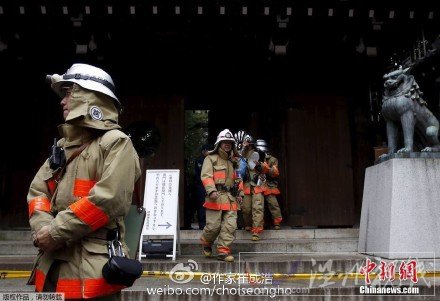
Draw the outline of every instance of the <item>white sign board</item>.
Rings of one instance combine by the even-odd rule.
[[[175,256],[178,224],[178,202],[179,176],[180,170],[146,170],[146,177],[143,206],[146,210],[146,216],[141,237],[140,248],[142,248],[142,244],[143,236],[156,235],[172,236],[174,237],[173,260],[175,260]],[[141,255],[141,249],[139,253]]]

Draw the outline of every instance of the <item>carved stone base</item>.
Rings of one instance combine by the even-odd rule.
[[[366,169],[358,248],[359,252],[391,259],[415,257],[422,258],[429,258],[440,257],[440,159],[428,158],[413,158],[399,159],[395,158],[381,163]]]
[[[375,164],[378,164],[394,158],[416,158],[433,159],[437,158],[440,159],[440,152],[411,152],[409,153],[394,153],[390,155],[387,155],[383,157],[379,158],[375,161]]]

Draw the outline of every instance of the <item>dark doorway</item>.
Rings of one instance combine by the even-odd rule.
[[[293,97],[290,102],[290,106],[285,113],[285,127],[284,140],[286,159],[286,195],[289,200],[290,226],[350,226],[354,225],[353,178],[351,148],[349,128],[349,113],[346,99],[328,96],[318,97]]]

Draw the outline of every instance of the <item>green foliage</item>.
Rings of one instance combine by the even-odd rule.
[[[204,111],[198,110],[195,111],[191,110],[186,110],[185,113],[185,136],[184,140],[185,162],[185,175],[187,178],[187,185],[192,185],[195,174],[194,176],[195,161],[201,153],[201,149],[203,145],[207,143],[208,139],[208,111]]]

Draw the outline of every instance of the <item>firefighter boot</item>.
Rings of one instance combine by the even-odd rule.
[[[206,257],[211,257],[212,255],[212,248],[209,246],[204,246],[203,249],[203,255]]]
[[[229,262],[233,262],[234,261],[234,257],[232,255],[223,253],[219,253],[221,254],[218,254],[217,259],[221,261]]]

